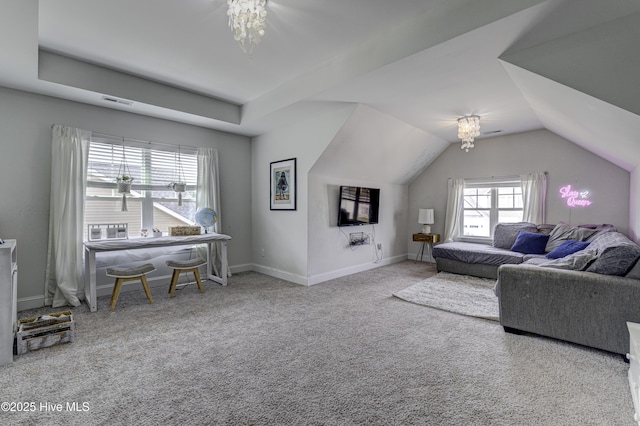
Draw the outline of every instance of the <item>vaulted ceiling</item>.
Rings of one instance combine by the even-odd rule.
[[[250,57],[240,49],[227,25],[226,0],[2,0],[0,19],[0,85],[96,105],[252,136],[317,113],[337,102],[363,104],[430,135],[423,158],[432,158],[450,143],[457,142],[456,118],[470,114],[480,115],[483,136],[521,132],[544,127],[630,171],[640,163],[640,96],[635,77],[639,75],[640,3],[636,0],[268,0],[267,33]]]

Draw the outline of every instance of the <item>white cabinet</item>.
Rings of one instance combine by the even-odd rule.
[[[5,244],[0,244],[0,365],[11,363],[13,360],[13,345],[17,324],[17,280],[18,276],[17,261],[17,245],[16,240],[5,240]]]
[[[640,351],[640,324],[629,322],[627,322],[630,338],[630,350],[627,356],[630,366],[628,374],[629,383],[635,411],[634,415],[634,419],[640,426],[640,361],[639,357]]]

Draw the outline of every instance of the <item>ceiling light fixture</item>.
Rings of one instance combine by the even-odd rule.
[[[461,148],[468,152],[470,148],[474,148],[474,138],[480,135],[480,116],[473,115],[469,116],[462,117],[458,119],[458,136],[461,140],[462,144]]]
[[[267,0],[227,0],[228,8],[227,14],[229,18],[229,26],[234,33],[234,39],[238,41],[243,51],[251,53],[254,46],[258,44],[265,33],[267,12],[266,7]]]

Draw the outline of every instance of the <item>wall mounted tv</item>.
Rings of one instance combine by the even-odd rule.
[[[340,192],[339,205],[338,226],[352,226],[374,224],[378,223],[380,193],[380,189],[376,188],[371,188],[351,186],[340,186]]]

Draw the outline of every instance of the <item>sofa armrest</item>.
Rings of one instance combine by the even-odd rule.
[[[566,270],[527,265],[503,265],[498,268],[498,277],[495,294],[499,297],[500,323],[505,327],[534,333],[622,354],[627,353],[629,346],[629,338],[626,326],[627,321],[640,322],[640,280],[580,271]]]

